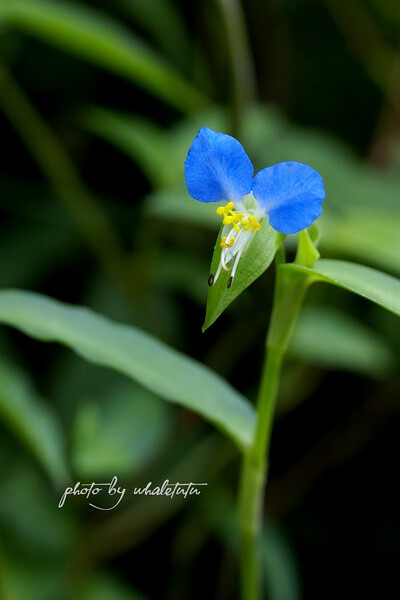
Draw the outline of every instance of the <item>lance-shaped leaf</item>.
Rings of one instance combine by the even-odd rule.
[[[328,259],[322,259],[317,261],[312,269],[293,264],[287,264],[280,267],[287,270],[301,273],[310,278],[310,283],[317,281],[324,281],[346,289],[368,299],[373,302],[400,316],[400,280],[394,277],[372,268],[354,263],[344,261]]]
[[[39,397],[34,390],[28,378],[23,372],[8,361],[0,356],[0,420],[4,422],[38,459],[56,485],[62,485],[69,478],[66,456],[64,434],[57,419],[50,406]]]
[[[0,321],[13,326],[40,340],[59,342],[73,349],[86,360],[109,367],[134,379],[164,399],[181,405],[199,414],[222,430],[241,448],[247,447],[252,440],[255,417],[253,409],[249,402],[223,379],[210,369],[170,347],[153,337],[134,327],[114,322],[86,308],[69,306],[39,294],[14,290],[2,290],[0,294]]]
[[[26,32],[91,62],[127,79],[149,91],[176,108],[186,113],[205,104],[205,98],[167,62],[144,42],[136,37],[129,29],[99,11],[74,3],[44,0],[1,0],[0,5],[0,24]]]

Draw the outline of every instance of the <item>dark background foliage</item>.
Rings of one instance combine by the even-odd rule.
[[[314,1],[219,0],[189,3],[171,0],[0,1],[0,112],[2,151],[0,178],[0,286],[30,289],[72,304],[83,304],[117,320],[136,325],[216,370],[253,401],[261,366],[273,284],[273,268],[250,287],[204,335],[201,330],[206,300],[208,270],[219,221],[212,213],[190,199],[184,189],[182,160],[200,124],[235,134],[243,142],[257,169],[282,160],[301,160],[318,169],[326,180],[327,198],[322,224],[321,255],[359,261],[398,276],[400,270],[399,81],[399,11],[396,0]],[[56,344],[43,344],[5,327],[0,332],[0,469],[0,596],[6,600],[177,598],[237,598],[234,498],[239,457],[231,444],[195,415],[164,402],[105,368],[95,367]],[[312,288],[286,363],[271,454],[270,483],[266,498],[265,565],[269,600],[332,599],[342,596],[398,600],[400,589],[398,567],[400,518],[397,473],[399,414],[399,325],[394,316],[338,289]],[[116,473],[125,487],[167,479],[208,481],[208,490],[195,500],[131,499],[114,511],[98,514],[81,498],[71,499],[62,510],[56,508],[63,487],[50,481],[17,420],[9,418],[9,372],[15,381],[28,381],[29,393],[56,416],[67,448],[72,481],[108,481]],[[131,59],[113,58],[112,48],[128,40]],[[144,62],[141,48],[160,68]]]

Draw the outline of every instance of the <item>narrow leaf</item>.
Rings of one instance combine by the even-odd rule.
[[[375,269],[354,263],[344,261],[328,259],[322,259],[317,261],[312,269],[293,264],[287,265],[282,265],[280,268],[302,272],[311,278],[311,281],[324,281],[346,289],[370,300],[375,303],[400,316],[400,280],[394,277],[381,272]]]
[[[400,215],[391,210],[386,211],[378,205],[374,210],[367,207],[360,207],[346,208],[346,210],[323,221],[322,232],[322,253],[326,253],[348,257],[356,260],[367,261],[375,266],[392,271],[396,274],[400,274]]]
[[[300,360],[332,369],[342,369],[363,374],[369,377],[378,378],[386,376],[394,364],[394,355],[390,348],[380,335],[349,314],[330,308],[319,308],[315,307],[306,309],[302,312],[296,326],[290,346],[290,352]]]
[[[63,434],[55,415],[42,399],[37,396],[25,374],[3,358],[0,359],[0,417],[15,434],[34,454],[56,484],[62,483],[68,480],[68,471],[66,463]]]
[[[129,585],[115,577],[116,576],[104,572],[102,568],[99,573],[95,573],[92,578],[84,587],[83,593],[79,596],[78,600],[144,600],[144,596],[140,594]]]
[[[125,11],[135,25],[139,25],[141,29],[146,32],[149,38],[154,41],[163,53],[170,57],[172,61],[183,69],[188,67],[188,59],[191,58],[194,49],[190,38],[188,29],[184,21],[184,17],[183,12],[175,3],[168,0],[119,0]]]
[[[203,365],[169,347],[155,338],[131,326],[116,323],[85,308],[69,306],[41,295],[24,291],[5,290],[0,292],[0,321],[22,330],[28,335],[42,340],[59,342],[73,349],[84,358],[94,363],[112,368],[136,380],[162,398],[181,405],[196,412],[217,426],[242,448],[247,446],[252,438],[254,423],[254,411],[248,401],[218,375]]]
[[[205,103],[205,100],[199,92],[183,79],[173,67],[143,42],[134,36],[132,32],[108,16],[89,8],[66,2],[54,2],[47,0],[2,0],[0,8],[0,22],[38,37],[46,42],[50,43],[126,78],[157,96],[183,112],[189,112]]]
[[[132,114],[126,114],[99,107],[90,107],[83,112],[81,119],[84,127],[114,145],[129,156],[133,161],[139,165],[154,186],[158,186],[169,182],[171,169],[170,161],[165,160],[166,155],[170,158],[170,150],[167,145],[163,131],[158,126],[143,118]]]
[[[262,554],[262,566],[269,600],[301,600],[302,596],[300,575],[296,556],[289,540],[284,533],[277,525],[272,522],[268,522],[263,531],[261,540]]]

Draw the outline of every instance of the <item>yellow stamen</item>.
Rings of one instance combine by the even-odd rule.
[[[229,202],[223,207],[218,207],[216,210],[216,214],[219,215],[224,215],[233,210],[234,208],[234,204],[231,200],[231,202]]]
[[[254,216],[237,212],[234,209],[234,203],[230,201],[223,207],[219,207],[215,210],[218,215],[223,217],[223,225],[232,225],[237,232],[239,232],[242,226],[246,231],[251,229],[252,234],[261,229],[261,224],[256,220]],[[229,246],[222,246],[225,247],[231,247]]]
[[[223,248],[229,248],[233,246],[235,242],[235,238],[233,237],[230,239],[228,243],[227,242],[227,237],[225,236],[221,238],[220,247]]]
[[[252,230],[253,233],[261,229],[261,224],[256,220],[254,216],[250,215],[247,215],[247,216],[241,219],[241,223],[243,226],[245,230],[253,229]]]

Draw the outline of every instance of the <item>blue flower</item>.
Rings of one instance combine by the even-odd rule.
[[[322,212],[321,204],[325,196],[323,181],[319,173],[307,165],[296,162],[284,162],[263,169],[253,178],[253,166],[241,144],[233,137],[203,127],[198,132],[189,150],[185,163],[185,176],[188,192],[195,199],[202,202],[220,202],[224,200],[227,204],[218,208],[216,212],[224,219],[220,245],[222,249],[219,266],[215,276],[211,276],[210,284],[215,283],[222,269],[231,272],[229,287],[232,283],[240,258],[248,247],[255,234],[262,226],[261,220],[268,215],[270,225],[277,231],[284,234],[294,234],[309,226]]]

